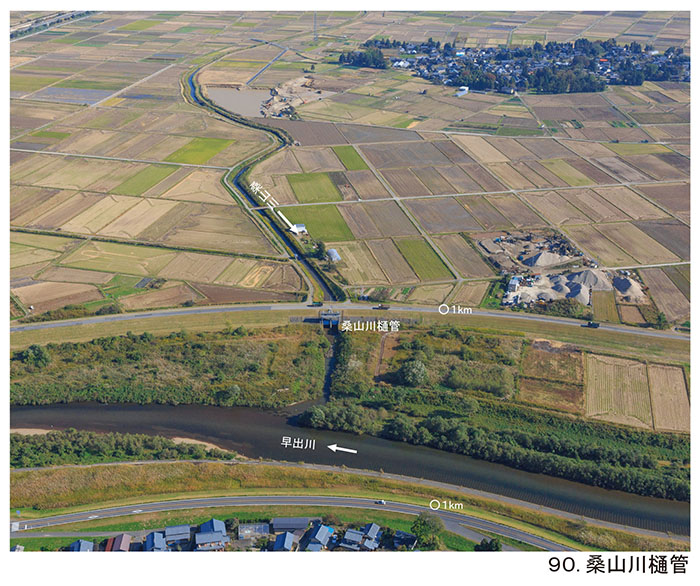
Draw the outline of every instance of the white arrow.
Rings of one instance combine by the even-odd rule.
[[[327,446],[330,450],[334,452],[338,451],[356,454],[357,450],[341,447],[340,448],[337,444],[334,444]]]

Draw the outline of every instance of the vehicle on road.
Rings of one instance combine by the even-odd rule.
[[[582,327],[595,328],[593,329],[601,327],[600,326],[600,323],[592,321],[588,321],[587,323],[582,326]]]
[[[375,504],[383,505],[386,505],[386,501],[382,499],[378,500],[377,501],[376,499]]]
[[[390,306],[383,304],[379,304],[379,305],[374,308],[374,309],[379,310],[386,310],[390,309]]]

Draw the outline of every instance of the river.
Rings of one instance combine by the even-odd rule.
[[[205,406],[122,405],[74,404],[11,408],[11,427],[16,428],[44,428],[65,429],[70,427],[101,432],[119,432],[157,434],[169,437],[190,437],[234,450],[248,457],[305,462],[376,470],[459,485],[503,495],[593,518],[653,530],[689,535],[689,504],[650,498],[602,489],[547,476],[525,472],[460,455],[373,437],[301,428],[293,424],[293,418],[247,408],[224,408]],[[284,447],[281,440],[286,437],[316,440],[315,450]],[[357,454],[333,452],[326,447],[334,443],[344,447],[357,450]]]

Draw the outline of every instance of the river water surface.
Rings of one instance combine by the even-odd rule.
[[[649,529],[687,535],[689,531],[689,504],[638,496],[589,486],[543,475],[530,473],[460,455],[373,437],[310,429],[295,426],[292,418],[253,409],[186,405],[181,406],[74,403],[70,404],[11,408],[11,424],[12,428],[44,428],[65,429],[71,427],[93,431],[156,434],[168,437],[189,437],[210,442],[250,457],[334,465],[375,470],[449,483],[491,492],[602,520]],[[295,449],[281,445],[284,436],[316,440],[315,450]],[[333,452],[326,447],[333,443],[357,450],[357,454]]]

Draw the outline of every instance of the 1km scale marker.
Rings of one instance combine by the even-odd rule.
[[[334,452],[338,451],[350,453],[355,454],[357,453],[357,450],[341,447],[336,444],[332,444],[332,445],[327,446],[330,450]]]

